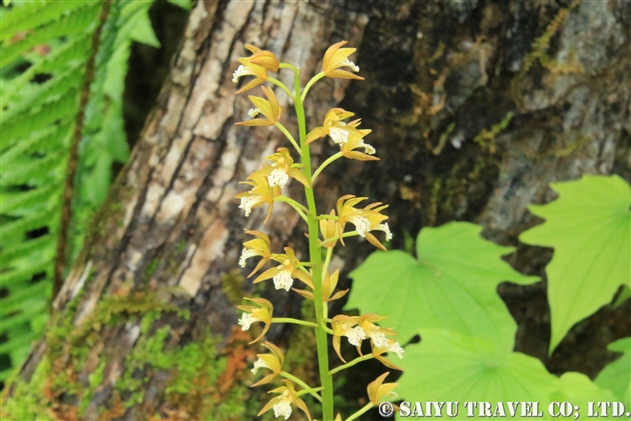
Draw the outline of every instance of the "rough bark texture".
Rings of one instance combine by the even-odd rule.
[[[320,210],[329,210],[341,194],[353,193],[391,204],[389,213],[395,236],[394,247],[402,248],[406,233],[414,236],[422,226],[437,225],[453,219],[482,223],[485,237],[519,249],[508,261],[523,273],[543,276],[544,281],[529,287],[502,285],[499,290],[519,324],[516,350],[541,358],[553,373],[575,370],[593,376],[614,356],[605,349],[610,341],[631,334],[630,302],[617,309],[607,307],[575,327],[549,360],[546,354],[550,331],[544,268],[551,255],[548,250],[517,244],[517,234],[540,221],[527,212],[528,203],[544,203],[554,198],[548,182],[578,178],[584,174],[618,174],[630,181],[631,145],[629,114],[631,3],[620,1],[583,1],[570,10],[568,1],[371,2],[367,1],[251,2],[220,0],[197,3],[189,18],[180,50],[128,164],[121,173],[97,222],[95,234],[72,270],[54,304],[56,329],[35,347],[18,380],[28,383],[43,364],[49,364],[44,385],[48,402],[59,419],[246,419],[258,410],[259,397],[250,398],[243,386],[249,381],[247,367],[257,350],[244,346],[249,337],[234,327],[238,316],[233,305],[255,290],[237,266],[244,228],[261,229],[265,212],[259,211],[244,219],[233,196],[243,189],[238,184],[281,144],[281,134],[265,128],[237,129],[232,124],[245,118],[249,104],[245,95],[235,97],[231,78],[245,41],[271,50],[286,62],[300,64],[305,80],[317,71],[326,46],[345,38],[358,49],[356,58],[366,82],[326,81],[313,88],[306,105],[310,127],[320,124],[327,109],[338,105],[360,116],[382,161],[368,165],[347,161],[334,164],[316,183]],[[192,343],[205,343],[212,331],[212,344],[223,354],[203,362],[213,368],[194,372],[184,394],[170,388],[184,369],[138,356],[149,348],[147,340],[169,325],[163,349],[172,357]],[[288,207],[279,204],[266,227],[276,250],[288,244],[305,255],[304,225]],[[332,264],[344,267],[344,276],[372,251],[366,244],[341,249]],[[351,373],[363,386],[341,388],[353,407],[360,403],[371,374],[364,368]],[[297,316],[302,311],[297,295],[269,295],[278,311]],[[334,151],[334,145],[319,141],[313,154],[320,162]],[[268,337],[282,342],[298,332],[274,326]],[[126,407],[135,394],[119,385],[125,381],[143,391],[137,403]],[[292,365],[309,373],[312,360],[294,357]],[[490,131],[510,112],[514,115],[505,129]],[[295,117],[288,111],[284,118],[290,130],[295,129]],[[301,197],[299,184],[288,187],[293,196]],[[547,33],[551,37],[533,48],[533,42]],[[224,406],[231,399],[242,413]],[[64,382],[83,384],[78,392]],[[281,105],[287,106],[287,98],[279,91]]]

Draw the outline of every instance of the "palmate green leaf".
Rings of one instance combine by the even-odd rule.
[[[614,361],[605,367],[599,374],[595,380],[596,384],[604,388],[611,390],[618,400],[622,402],[626,408],[631,408],[631,337],[627,337],[618,340],[612,343],[608,346],[609,350],[623,353],[622,357]]]
[[[625,285],[621,292],[614,302],[611,304],[615,307],[618,307],[631,297],[631,288],[627,285]]]
[[[547,420],[557,419],[548,413],[550,402],[569,402],[580,406],[581,419],[587,416],[587,401],[616,401],[610,391],[599,387],[583,374],[570,372],[558,378],[548,372],[540,360],[524,354],[498,349],[492,341],[478,337],[473,337],[442,329],[422,329],[421,334],[421,343],[407,346],[403,359],[397,363],[404,369],[397,392],[401,398],[407,401],[429,401],[460,402],[459,419],[466,419],[467,412],[462,402],[493,402],[492,412],[496,411],[495,403],[502,402],[508,419],[533,419],[529,417],[521,418],[522,405],[518,406],[516,417],[510,417],[507,402],[539,402],[540,419]],[[474,412],[477,420],[479,407]]]
[[[539,278],[525,276],[512,269],[509,264],[501,260],[501,256],[512,252],[514,248],[499,246],[480,237],[481,226],[463,222],[453,222],[437,228],[423,228],[417,239],[417,259],[401,251],[375,252],[359,267],[350,274],[354,281],[347,308],[357,308],[363,313],[374,313],[390,316],[383,324],[399,332],[398,340],[404,343],[423,328],[443,328],[457,330],[464,334],[489,338],[504,349],[512,350],[516,325],[496,291],[498,283],[509,281],[522,284],[535,283]]]
[[[420,344],[407,346],[403,359],[397,362],[404,370],[396,391],[402,399],[410,401],[433,401],[460,402],[459,419],[466,419],[467,414],[462,402],[541,402],[539,410],[545,413],[547,408],[543,406],[558,388],[558,379],[549,373],[538,359],[519,353],[514,353],[509,350],[501,350],[490,340],[478,337],[477,338],[444,329],[422,329]],[[517,416],[511,419],[521,419]]]
[[[519,238],[524,243],[554,248],[553,258],[546,268],[548,279],[548,296],[551,312],[551,330],[550,353],[555,348],[573,325],[593,313],[603,305],[609,303],[620,285],[630,285],[630,261],[631,187],[616,175],[608,177],[600,176],[584,176],[581,180],[551,184],[552,189],[559,193],[560,198],[546,205],[533,205],[528,208],[534,214],[547,220],[543,223],[521,234]]]

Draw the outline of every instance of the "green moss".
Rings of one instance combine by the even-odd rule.
[[[43,390],[46,379],[50,370],[50,365],[48,360],[45,356],[33,374],[29,382],[18,382],[10,400],[3,400],[2,410],[0,412],[1,420],[8,420],[23,421],[30,420],[45,421],[49,420],[47,409],[47,400],[43,398]]]
[[[241,274],[240,270],[236,270],[222,274],[221,279],[222,290],[232,305],[236,306],[241,304],[243,300],[244,293],[242,288],[245,278]]]
[[[88,376],[89,386],[81,401],[79,408],[79,414],[83,415],[96,390],[103,380],[103,372],[106,364],[106,360],[102,359],[98,367]]]
[[[431,152],[435,155],[439,155],[442,151],[450,134],[452,133],[455,128],[455,123],[451,123],[441,135],[439,139],[439,143],[438,144]]]
[[[489,129],[483,129],[473,140],[485,149],[486,149],[491,153],[496,153],[495,139],[498,134],[507,128],[514,114],[510,112],[505,115],[505,116],[499,123],[495,124]]]

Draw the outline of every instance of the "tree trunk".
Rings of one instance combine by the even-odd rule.
[[[252,419],[266,398],[246,387],[252,382],[249,368],[259,348],[247,345],[250,335],[235,328],[240,297],[258,292],[274,301],[276,311],[295,316],[301,315],[301,300],[292,292],[285,297],[255,289],[237,265],[245,228],[267,230],[276,250],[289,245],[305,256],[304,225],[290,208],[280,203],[263,229],[264,211],[255,211],[246,220],[233,196],[243,190],[239,183],[282,143],[280,134],[266,128],[236,129],[233,124],[244,119],[249,105],[245,94],[237,97],[231,79],[246,42],[272,50],[282,61],[301,65],[304,83],[319,70],[322,55],[330,44],[345,39],[358,50],[355,58],[366,81],[325,80],[313,88],[305,106],[310,126],[320,125],[327,110],[338,105],[361,117],[381,160],[366,167],[359,161],[336,162],[316,183],[319,210],[330,210],[340,195],[352,193],[390,204],[389,213],[397,249],[422,227],[456,219],[482,223],[485,237],[520,249],[508,259],[521,272],[543,276],[550,252],[517,244],[517,234],[538,222],[527,210],[527,204],[552,200],[548,182],[578,178],[583,174],[618,174],[629,181],[631,142],[629,119],[629,27],[631,8],[629,2],[507,1],[368,1],[250,2],[222,0],[197,2],[189,18],[179,53],[132,155],[95,222],[94,232],[54,303],[54,314],[48,337],[37,344],[8,393],[18,403],[33,398],[55,419],[141,420],[146,419],[237,420]],[[593,377],[611,357],[604,346],[614,339],[630,335],[629,304],[618,309],[605,308],[571,332],[549,361],[546,355],[549,332],[549,315],[543,282],[527,287],[503,285],[499,290],[519,324],[516,350],[541,358],[553,372],[580,371]],[[299,330],[274,325],[267,338],[291,345],[287,358],[292,369],[314,376],[312,342]],[[364,244],[341,249],[333,263],[344,268],[343,277],[370,253],[370,247]],[[369,377],[357,370],[362,383],[341,389],[349,400],[362,399]],[[313,158],[321,162],[335,150],[325,140],[315,145]],[[287,110],[284,125],[295,132],[295,116]],[[290,110],[286,95],[278,91],[281,107]],[[295,182],[288,189],[294,197],[302,197]],[[288,74],[281,73],[280,78],[289,85]]]

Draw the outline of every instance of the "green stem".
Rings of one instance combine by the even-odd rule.
[[[332,375],[341,371],[345,369],[353,366],[361,362],[369,360],[374,358],[374,354],[368,354],[361,357],[357,357],[357,358],[349,362],[329,371],[330,374]]]
[[[304,187],[309,211],[308,225],[310,260],[313,265],[312,272],[314,287],[314,302],[316,317],[316,322],[318,326],[316,330],[316,339],[320,380],[322,387],[322,419],[329,421],[334,419],[333,392],[333,386],[332,377],[329,373],[328,340],[327,333],[324,327],[324,318],[322,292],[322,266],[318,235],[319,235],[316,204],[313,188]],[[310,152],[309,145],[305,144],[306,134],[306,122],[300,87],[300,71],[294,71],[295,99],[295,108],[298,121],[303,169],[303,173],[313,187]]]
[[[316,387],[318,388],[303,389],[297,392],[296,395],[298,397],[308,393],[318,397],[320,399],[318,399],[321,403],[321,398],[314,392],[318,392],[324,389],[322,388],[324,387]]]
[[[301,150],[297,143],[291,134],[280,122],[276,122],[274,125],[283,133],[292,144],[297,151],[300,156],[301,154]]]
[[[325,260],[323,267],[323,273],[326,274],[328,270],[328,266],[329,266],[332,255],[333,247],[329,247],[331,248],[327,248]],[[333,292],[332,290],[331,293]]]
[[[369,410],[373,408],[373,404],[371,403],[369,403],[366,405],[358,411],[356,412],[348,418],[347,417],[346,421],[351,421],[356,419],[360,416],[367,412]]]
[[[338,152],[330,157],[321,164],[319,168],[315,171],[312,178],[312,182],[314,182],[316,178],[329,164],[342,157],[343,156],[341,152]]]
[[[329,238],[326,240],[321,242],[320,245],[321,247],[325,247],[330,244],[333,244],[335,241],[339,240],[339,236],[336,235],[336,236]],[[345,238],[358,235],[357,231],[348,231],[350,232],[345,232],[342,237]]]
[[[273,84],[277,86],[283,90],[291,99],[295,101],[294,95],[290,92],[288,88],[281,82],[278,79],[271,77],[268,76],[267,80]]]
[[[281,376],[286,378],[292,381],[302,387],[308,391],[305,393],[309,393],[315,398],[319,401],[322,402],[322,400],[320,396],[316,393],[315,392],[322,389],[320,387],[311,389],[308,385],[298,378],[284,371],[281,371],[280,374]]]
[[[284,196],[276,196],[273,201],[277,201],[286,203],[293,207],[303,220],[308,223],[308,219],[304,212],[309,213],[309,210],[305,208],[305,207],[294,200],[288,197]]]
[[[317,74],[307,83],[301,95],[301,101],[305,101],[304,100],[310,88],[319,80],[325,76],[326,75],[322,72],[321,72]]]
[[[315,323],[301,320],[292,318],[275,317],[273,318],[272,319],[272,323],[285,323],[294,324],[312,327],[317,327],[319,326]]]

